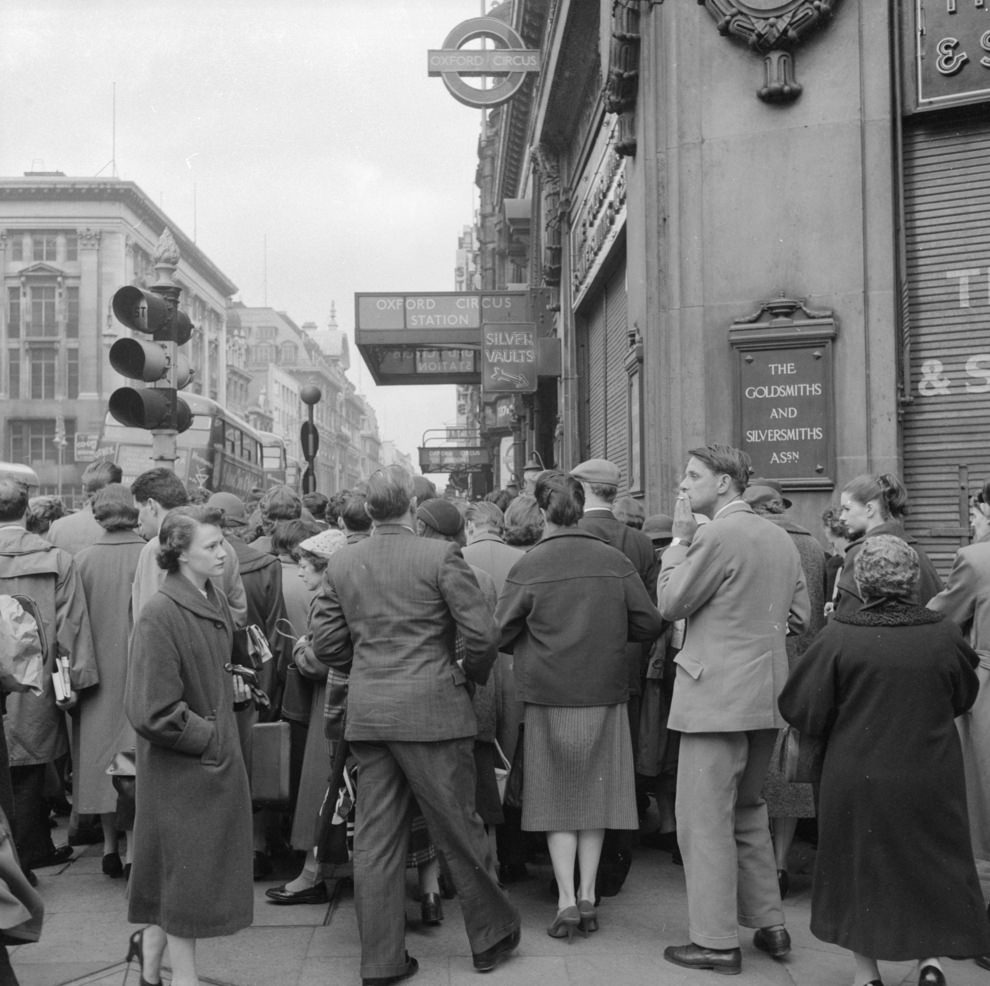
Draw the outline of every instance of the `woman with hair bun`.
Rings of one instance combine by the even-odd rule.
[[[865,605],[851,614],[837,613],[794,666],[778,701],[781,714],[803,735],[823,737],[825,745],[820,791],[819,836],[812,891],[811,932],[819,939],[851,950],[855,964],[853,986],[882,986],[877,961],[919,960],[918,986],[946,986],[939,956],[976,957],[990,952],[990,934],[971,846],[962,750],[954,719],[972,707],[978,691],[977,657],[954,622],[916,604],[919,554],[900,538],[884,534],[868,537],[855,558],[854,575]]]
[[[195,959],[196,938],[226,936],[250,925],[253,917],[252,808],[233,705],[252,697],[245,683],[224,670],[231,660],[233,625],[227,600],[210,580],[223,575],[225,557],[221,509],[202,505],[173,508],[164,518],[159,533],[158,565],[168,573],[160,589],[142,608],[134,629],[126,691],[126,712],[137,734],[136,816],[128,920],[149,925],[131,937],[127,958],[140,961],[143,986],[159,984],[162,954],[167,940],[174,986],[198,986]]]
[[[902,519],[907,515],[908,499],[907,489],[895,475],[887,473],[876,475],[864,474],[855,478],[846,485],[841,494],[839,517],[848,530],[852,539],[846,551],[834,594],[834,613],[848,615],[857,611],[863,603],[854,576],[855,560],[866,538],[888,533],[907,541],[917,551],[920,567],[920,576],[916,589],[918,597],[915,601],[923,605],[941,590],[942,582],[930,560],[905,530]]]
[[[501,631],[500,651],[513,652],[517,693],[524,703],[524,777],[522,829],[545,832],[558,889],[558,913],[547,931],[551,937],[572,939],[575,932],[585,934],[598,928],[595,884],[605,829],[638,829],[633,753],[627,716],[628,680],[625,645],[629,641],[653,641],[665,626],[633,565],[624,554],[577,526],[583,512],[584,496],[580,482],[560,472],[546,470],[536,482],[535,499],[545,526],[543,536],[509,571],[495,616]],[[575,861],[580,871],[579,887],[575,888]]]

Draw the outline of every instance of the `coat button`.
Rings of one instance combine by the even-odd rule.
[[[214,625],[217,629],[223,629],[224,625],[222,622],[215,622]]]

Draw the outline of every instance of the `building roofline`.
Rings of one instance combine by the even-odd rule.
[[[0,178],[0,200],[30,200],[71,199],[81,201],[119,201],[127,206],[153,230],[152,240],[157,238],[167,226],[171,230],[179,249],[182,260],[214,282],[226,297],[230,297],[238,292],[238,288],[177,225],[148,196],[135,182],[117,178],[83,178],[58,175],[54,176],[27,176],[19,178]]]

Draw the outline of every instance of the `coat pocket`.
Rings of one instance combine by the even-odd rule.
[[[682,651],[674,659],[674,663],[680,667],[694,680],[698,680],[701,676],[704,669],[704,665],[696,659],[690,656],[685,656]]]
[[[215,715],[206,716],[206,720],[212,724],[213,728],[209,741],[200,758],[202,764],[207,765],[219,765],[220,761],[220,741],[219,730]]]

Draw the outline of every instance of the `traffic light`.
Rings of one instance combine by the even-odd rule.
[[[111,366],[124,377],[150,384],[146,389],[129,386],[116,389],[110,396],[109,409],[112,416],[123,425],[151,430],[172,430],[183,432],[191,426],[191,413],[187,404],[178,395],[178,391],[187,385],[192,375],[188,361],[178,348],[190,339],[193,327],[190,318],[177,308],[176,299],[132,286],[126,286],[116,291],[111,302],[115,318],[132,331],[151,334],[151,342],[132,337],[118,339],[111,347],[109,355]]]

